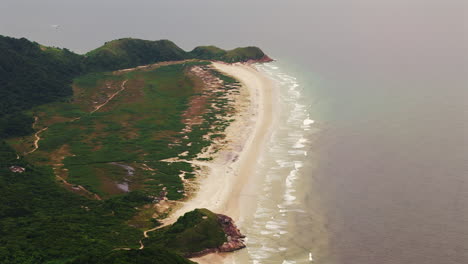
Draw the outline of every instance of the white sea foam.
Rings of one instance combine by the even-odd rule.
[[[276,263],[291,264],[298,263],[293,259],[283,260],[282,254],[288,252],[288,248],[295,245],[285,244],[284,240],[279,238],[294,236],[288,221],[290,215],[305,213],[300,202],[301,193],[297,191],[299,186],[303,168],[307,153],[306,150],[310,143],[308,131],[314,123],[309,112],[310,107],[303,100],[303,87],[298,79],[285,73],[274,63],[258,65],[259,69],[267,74],[279,83],[279,99],[278,108],[279,122],[272,133],[271,140],[268,144],[268,151],[255,173],[263,174],[264,182],[256,199],[257,209],[254,215],[253,223],[249,226],[247,232],[250,240],[246,241],[249,255],[253,263],[261,264],[266,263]]]
[[[269,221],[265,226],[266,229],[275,230],[275,231],[277,230],[282,226],[274,222]]]
[[[301,148],[305,147],[305,144],[303,144],[307,142],[307,139],[306,139],[302,137],[293,145],[293,148]]]
[[[314,123],[315,123],[315,121],[311,119],[307,118],[305,120],[304,118],[303,125],[305,126],[310,125]]]
[[[293,155],[304,155],[305,151],[303,150],[288,150],[288,154]]]

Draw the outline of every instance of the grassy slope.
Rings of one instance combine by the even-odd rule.
[[[51,159],[63,145],[69,146],[69,153],[63,161],[69,172],[68,178],[70,182],[82,185],[92,191],[106,197],[116,192],[106,187],[106,182],[122,180],[125,174],[123,169],[107,163],[118,162],[132,166],[137,170],[132,181],[133,186],[144,185],[145,189],[157,196],[164,186],[168,188],[168,197],[172,199],[182,198],[183,187],[178,174],[181,169],[191,172],[192,168],[186,164],[175,163],[171,164],[156,162],[161,159],[173,157],[182,152],[177,148],[169,148],[167,144],[183,136],[176,133],[184,127],[181,121],[181,114],[187,107],[187,103],[195,88],[192,79],[184,73],[189,64],[179,64],[159,68],[149,72],[133,72],[119,76],[104,74],[80,77],[75,83],[79,92],[75,98],[73,105],[49,105],[38,108],[37,112],[45,123],[70,117],[82,117],[74,122],[60,122],[52,124],[44,134],[40,149],[28,158],[35,162],[44,161],[49,164],[53,163]],[[128,80],[125,89],[100,111],[89,114],[92,109],[92,101],[100,96],[104,83],[109,82],[115,87],[119,87],[124,80]],[[152,168],[158,168],[158,173],[143,170],[140,168],[143,163]]]
[[[205,103],[205,111],[199,114],[203,122],[193,126],[191,131],[181,132],[184,127],[181,114],[185,111],[191,98],[199,96],[201,81],[186,72],[193,65],[204,66],[208,62],[191,62],[160,67],[149,71],[141,70],[118,75],[109,73],[91,74],[76,79],[73,103],[54,103],[35,108],[34,112],[39,118],[37,129],[48,125],[49,129],[41,134],[40,148],[26,158],[34,164],[50,166],[55,169],[55,173],[73,184],[80,185],[104,198],[108,198],[125,193],[117,188],[117,183],[121,183],[127,177],[125,169],[109,163],[114,162],[131,166],[136,170],[131,179],[130,190],[140,190],[148,196],[159,196],[163,188],[167,193],[167,197],[171,200],[183,199],[185,190],[179,174],[186,172],[186,178],[194,177],[193,168],[190,164],[183,162],[166,163],[159,160],[175,157],[186,150],[188,159],[194,158],[202,148],[211,144],[211,140],[204,137],[207,133],[222,133],[230,122],[218,118],[232,111],[227,98],[219,97],[226,91],[236,89],[239,85],[235,80],[213,71],[215,75],[224,80],[226,87],[216,94],[212,94]],[[119,88],[124,80],[128,80],[123,91],[108,104],[97,112],[90,114],[95,100],[112,87]],[[20,153],[28,151],[31,147],[30,138],[15,138],[8,141]],[[153,225],[149,218],[138,221],[137,227],[147,228]],[[154,170],[145,170],[146,165]],[[213,109],[212,103],[218,107]],[[79,117],[78,121],[70,121]]]

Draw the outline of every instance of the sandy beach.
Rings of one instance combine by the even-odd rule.
[[[272,123],[272,95],[274,91],[272,81],[252,66],[247,64],[232,64],[212,63],[217,70],[233,77],[242,83],[241,94],[245,94],[240,99],[238,110],[235,117],[235,121],[227,128],[226,134],[229,144],[219,152],[213,161],[205,162],[198,162],[197,165],[202,166],[205,172],[199,183],[199,189],[192,198],[185,202],[164,221],[165,224],[174,223],[182,214],[197,208],[206,208],[216,213],[226,214],[234,219],[242,231],[242,212],[252,212],[254,204],[248,202],[250,196],[255,194],[255,181],[252,177],[266,139],[269,134],[269,129]],[[225,254],[211,254],[201,258],[192,259],[199,263],[222,263],[230,253]]]

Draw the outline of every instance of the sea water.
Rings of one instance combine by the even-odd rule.
[[[277,62],[263,64],[257,64],[256,68],[274,81],[276,91],[274,101],[274,115],[269,138],[266,139],[264,150],[258,162],[257,168],[253,177],[259,180],[256,185],[255,194],[249,202],[255,203],[256,210],[243,217],[240,224],[242,232],[247,235],[246,244],[248,249],[236,254],[236,263],[281,263],[285,264],[302,263],[327,263],[326,255],[328,240],[323,212],[321,211],[318,197],[311,199],[314,193],[310,175],[313,170],[314,163],[309,161],[314,154],[309,151],[315,134],[319,133],[319,128],[315,125],[313,109],[309,99],[304,96],[304,87],[296,77],[286,71],[284,66]],[[315,202],[306,204],[306,200]]]

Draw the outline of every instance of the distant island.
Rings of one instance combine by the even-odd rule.
[[[258,47],[237,48],[227,51],[214,46],[200,46],[187,53],[169,40],[152,41],[128,38],[106,42],[103,46],[82,55],[63,49],[43,46],[28,40],[0,36],[0,189],[2,193],[0,209],[0,263],[117,263],[176,263],[195,263],[187,259],[215,252],[227,252],[243,248],[243,236],[229,216],[205,209],[196,209],[202,203],[218,208],[218,203],[227,202],[229,195],[236,195],[236,190],[227,189],[214,195],[208,192],[221,188],[219,181],[201,185],[199,178],[215,179],[224,175],[223,184],[230,185],[245,178],[255,157],[254,144],[261,144],[261,137],[268,127],[268,118],[252,123],[250,118],[260,111],[269,112],[268,107],[253,108],[269,98],[268,81],[247,65],[227,65],[237,63],[270,62],[270,58]],[[236,175],[224,172],[228,166],[236,168]],[[252,83],[260,83],[262,87],[253,87]],[[240,146],[240,150],[232,150],[233,145]],[[196,193],[198,199],[190,200]]]

